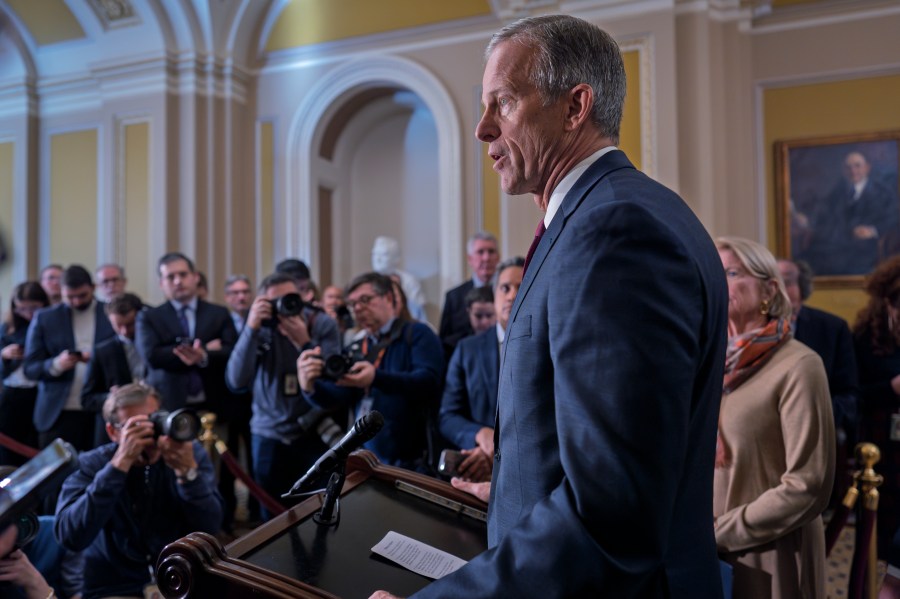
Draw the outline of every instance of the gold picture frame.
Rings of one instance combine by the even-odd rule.
[[[817,288],[861,288],[866,275],[883,259],[900,253],[900,130],[775,141],[775,165],[776,243],[778,255],[808,262],[813,269]]]

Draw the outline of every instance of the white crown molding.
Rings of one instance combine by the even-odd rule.
[[[754,17],[754,8],[741,0],[675,0],[675,14],[679,16],[689,14],[705,14],[712,20],[719,22],[748,22]]]
[[[467,43],[473,41],[482,41],[486,45],[493,33],[500,27],[494,15],[488,15],[431,25],[333,41],[313,45],[288,48],[261,55],[260,62],[263,66],[253,71],[254,74],[263,75],[313,66],[342,62],[367,54],[398,54]]]
[[[407,58],[375,55],[360,57],[338,66],[329,72],[306,94],[302,103],[295,113],[288,131],[285,164],[286,177],[284,221],[285,231],[284,255],[296,255],[310,260],[315,272],[319,267],[315,251],[319,244],[316,202],[319,181],[313,165],[317,163],[317,141],[323,127],[327,126],[329,118],[344,100],[366,87],[391,85],[411,91],[420,97],[434,118],[438,136],[438,157],[439,173],[436,190],[438,197],[440,228],[440,284],[442,292],[463,277],[462,168],[460,121],[450,96],[439,80],[421,65]]]
[[[556,8],[559,3],[555,0],[490,0],[492,10],[497,17],[503,20],[512,20],[532,15],[538,12],[545,11],[551,8]]]
[[[755,19],[750,19],[741,23],[741,32],[753,34],[766,34],[793,30],[813,28],[862,20],[868,20],[900,15],[900,3],[895,0],[827,0],[819,3],[779,9]]]
[[[604,22],[673,10],[673,0],[570,0],[560,3],[559,12],[596,22]]]

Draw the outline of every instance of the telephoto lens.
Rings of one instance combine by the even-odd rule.
[[[159,411],[152,413],[149,417],[154,427],[154,436],[165,435],[176,441],[182,442],[195,440],[199,433],[201,425],[200,419],[196,412],[188,408],[183,408],[173,412],[163,411]]]

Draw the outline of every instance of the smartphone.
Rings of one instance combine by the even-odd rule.
[[[56,439],[43,450],[0,482],[0,531],[4,530],[7,526],[16,522],[23,515],[35,508],[45,495],[57,489],[68,475],[75,470],[77,452],[70,444],[60,439]]]
[[[455,450],[446,449],[441,452],[438,467],[438,471],[442,474],[446,476],[452,477],[460,475],[458,470],[460,465],[466,456],[459,451]]]
[[[70,350],[68,353],[71,355],[76,356],[80,361],[83,357],[83,353],[81,351],[77,350]]]
[[[192,346],[194,339],[189,337],[176,337],[176,344],[182,346]]]

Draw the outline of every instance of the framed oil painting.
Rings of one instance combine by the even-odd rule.
[[[777,245],[780,255],[807,262],[815,273],[817,287],[861,287],[865,276],[886,258],[900,254],[900,144],[900,131],[779,141],[775,143]]]

